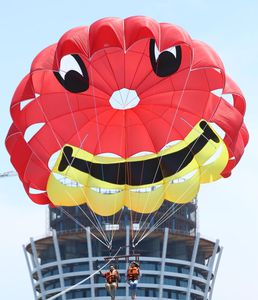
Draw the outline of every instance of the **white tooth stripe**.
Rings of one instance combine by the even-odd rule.
[[[103,194],[116,194],[121,192],[123,190],[117,189],[108,189],[96,187],[91,187],[91,191],[92,190],[98,193]]]
[[[23,99],[20,103],[20,110],[23,110],[24,108],[25,107],[31,102],[40,96],[40,94],[36,93],[35,92],[35,97],[33,98],[28,99],[24,100]]]
[[[73,187],[83,187],[83,185],[66,177],[62,175],[57,173],[53,173],[54,177],[62,184],[66,186]]]
[[[161,185],[157,185],[157,186],[146,187],[144,188],[130,189],[130,192],[142,193],[151,192],[156,190],[161,187]]]
[[[48,162],[48,166],[51,171],[53,169],[58,158],[61,151],[62,150],[58,150],[58,151],[52,154]]]
[[[210,126],[211,124],[212,130],[213,128],[215,132],[216,130],[216,132],[220,137],[221,139],[225,139],[224,138],[226,134],[224,130],[215,123],[209,123]]]
[[[193,177],[197,172],[197,170],[193,170],[193,171],[179,178],[177,178],[173,180],[172,180],[168,183],[172,184],[181,183],[186,181]]]
[[[216,152],[202,165],[205,166],[212,163],[213,162],[217,160],[217,159],[220,155],[222,151],[222,145],[220,145],[220,146]]]
[[[171,179],[170,184],[175,184],[184,182],[185,180],[181,178],[176,179],[172,180]]]
[[[216,72],[221,73],[221,69],[217,68],[214,68],[214,69]]]
[[[137,157],[146,156],[151,154],[155,154],[153,152],[147,151],[141,151],[143,152],[139,152],[131,156],[132,157]]]
[[[216,90],[212,90],[211,93],[219,97],[223,96],[222,95],[222,91],[224,90],[220,89],[214,89]]]
[[[161,150],[161,151],[164,150],[165,150],[181,142],[183,140],[175,140],[173,141],[172,141],[166,144]]]
[[[29,193],[32,194],[41,194],[47,192],[44,190],[40,190],[30,187],[29,189]]]
[[[24,108],[25,107],[31,102],[36,99],[34,98],[30,98],[32,99],[28,99],[20,102],[20,110],[23,110]]]
[[[149,155],[152,155],[156,153],[149,151],[142,151],[137,153],[136,153],[130,156],[129,158],[134,157],[141,157]],[[99,157],[103,157],[118,158],[122,158],[122,157],[114,153],[108,152],[106,153],[101,153],[95,156]],[[175,140],[166,144],[160,151],[163,150],[170,148],[179,143],[183,141],[181,140]]]
[[[234,106],[234,99],[232,94],[223,94],[222,96],[224,100],[228,102],[230,105]]]
[[[112,153],[102,153],[95,156],[101,157],[105,157],[118,158],[122,158],[122,157],[116,154]]]
[[[47,123],[37,123],[30,125],[26,130],[24,135],[24,139],[25,139],[27,143],[31,140],[33,136],[37,134],[37,132]]]

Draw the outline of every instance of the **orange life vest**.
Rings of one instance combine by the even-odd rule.
[[[107,283],[112,284],[110,283],[117,282],[118,276],[117,271],[115,270],[112,272],[110,272],[110,271],[106,273],[105,272],[105,276]]]
[[[140,273],[139,268],[140,267],[129,267],[127,274],[128,280],[137,280],[139,276]]]

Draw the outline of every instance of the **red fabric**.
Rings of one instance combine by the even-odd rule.
[[[49,174],[48,161],[51,155],[68,143],[84,149],[95,155],[100,153],[111,152],[124,157],[128,157],[142,151],[159,152],[168,142],[185,138],[195,124],[203,118],[210,122],[216,122],[226,133],[225,141],[229,152],[235,158],[229,162],[222,175],[228,176],[241,157],[248,140],[248,133],[243,122],[245,110],[245,100],[240,89],[225,73],[224,66],[216,52],[203,42],[195,41],[180,27],[165,23],[160,24],[150,18],[142,17],[131,17],[124,20],[117,18],[104,18],[87,27],[80,27],[70,30],[62,36],[59,42],[41,51],[32,63],[31,71],[22,81],[15,92],[11,105],[12,125],[6,139],[6,146],[11,156],[11,160],[32,200],[38,203],[48,203],[47,195],[30,195],[29,187],[45,190]],[[56,79],[53,72],[59,70],[61,57],[69,54],[79,54],[85,65],[89,76],[89,87],[85,92],[73,93],[66,90]],[[167,77],[159,77],[153,72],[149,52],[149,41],[153,38],[161,51],[170,47],[180,45],[182,50],[182,62],[176,73]],[[135,91],[140,99],[138,106],[125,110],[116,110],[109,103],[110,98],[114,92],[124,88]],[[46,123],[27,143],[23,137],[28,127],[36,123]],[[222,98],[211,93],[214,89],[222,89],[223,94],[232,94],[234,99],[234,107]],[[21,103],[31,98],[33,100],[21,110]]]

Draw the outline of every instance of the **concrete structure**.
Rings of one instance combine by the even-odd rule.
[[[138,286],[137,300],[152,299],[164,299],[207,300],[211,300],[215,279],[222,250],[218,241],[213,242],[203,238],[196,231],[196,203],[191,203],[181,207],[168,220],[149,235],[137,246],[136,251],[141,254],[140,261],[142,277]],[[50,235],[38,240],[31,239],[29,244],[23,247],[28,264],[35,300],[45,300],[62,291],[74,285],[89,276],[97,270],[96,259],[99,265],[105,264],[104,257],[110,255],[109,250],[101,243],[90,235],[92,233],[99,237],[98,232],[88,225],[86,230],[78,227],[78,223],[68,221],[67,216],[63,210],[50,209]],[[59,300],[74,299],[80,300],[87,299],[111,299],[107,295],[104,285],[104,279],[98,274],[58,298]],[[128,214],[124,212],[116,227],[113,243],[114,252],[122,246],[120,254],[130,254],[130,242],[132,238],[132,232],[128,224]],[[128,286],[125,280],[125,274],[129,263],[123,259],[117,262],[122,279],[117,292],[116,300],[130,299]],[[77,208],[70,208],[69,214],[74,216],[86,226],[89,222]],[[110,230],[107,220],[99,219],[108,235]],[[135,224],[140,220],[139,215]],[[165,204],[163,210],[168,209]]]

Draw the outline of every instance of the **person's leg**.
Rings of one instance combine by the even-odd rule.
[[[133,281],[129,280],[128,282],[129,284],[129,289],[131,297],[132,297],[132,287]]]
[[[111,294],[111,299],[114,300],[115,300],[116,293],[117,285],[114,281],[111,285],[110,296]]]
[[[109,283],[105,283],[107,284],[105,286],[108,293],[112,298],[111,293],[111,287]]]
[[[131,287],[131,299],[136,299],[136,292],[138,281],[136,280],[132,282]]]

